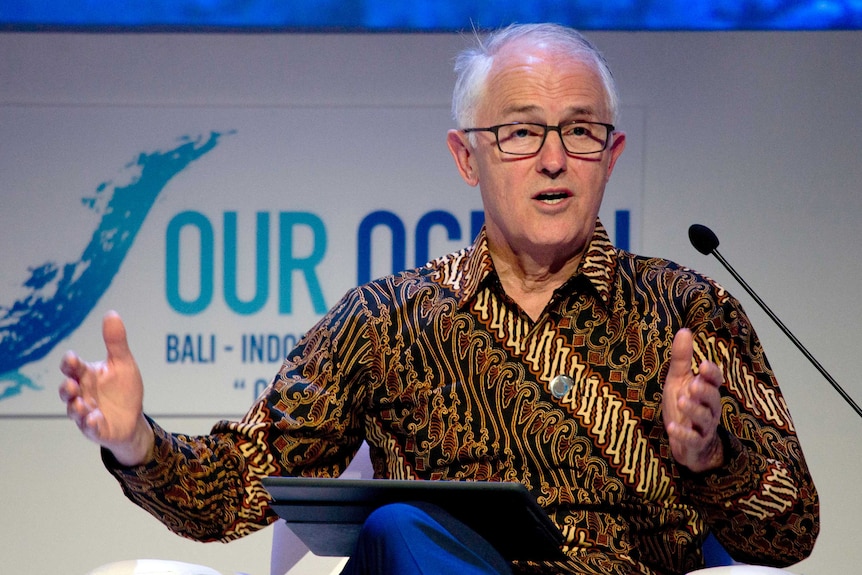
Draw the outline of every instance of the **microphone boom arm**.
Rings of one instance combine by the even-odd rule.
[[[723,257],[714,247],[711,252],[745,290],[767,314],[821,374],[832,386],[838,393],[855,411],[862,418],[862,410],[820,363],[771,310],[766,304]]]

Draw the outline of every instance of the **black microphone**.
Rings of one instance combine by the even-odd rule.
[[[692,224],[689,229],[689,239],[696,250],[705,255],[713,254],[718,260],[731,274],[766,313],[833,387],[856,412],[862,418],[862,410],[825,369],[782,322],[744,280],[722,256],[717,250],[720,241],[712,230],[702,224]]]

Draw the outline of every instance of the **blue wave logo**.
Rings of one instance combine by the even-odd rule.
[[[111,284],[152,206],[169,181],[195,161],[215,148],[222,134],[213,132],[206,136],[180,138],[180,145],[167,150],[139,154],[137,158],[125,166],[126,170],[136,174],[129,183],[120,186],[108,181],[98,185],[95,197],[83,199],[85,206],[102,213],[102,217],[78,260],[62,264],[51,262],[28,268],[31,275],[22,283],[26,294],[9,306],[0,305],[0,384],[5,384],[0,392],[0,401],[20,394],[24,388],[42,389],[19,371],[22,366],[41,359],[80,325],[93,309]]]

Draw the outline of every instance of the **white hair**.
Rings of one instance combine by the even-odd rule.
[[[456,57],[455,70],[457,75],[452,102],[452,116],[459,128],[473,127],[477,106],[484,93],[486,80],[495,56],[507,45],[523,38],[545,43],[557,48],[586,63],[594,66],[602,80],[612,123],[617,123],[619,111],[619,99],[615,81],[605,58],[592,43],[577,31],[557,24],[515,24],[491,33],[484,42],[477,37],[477,47],[465,49]]]

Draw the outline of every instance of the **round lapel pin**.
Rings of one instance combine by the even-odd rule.
[[[555,398],[562,398],[571,390],[574,385],[574,382],[572,378],[565,374],[560,374],[553,378],[550,385],[551,392]]]

